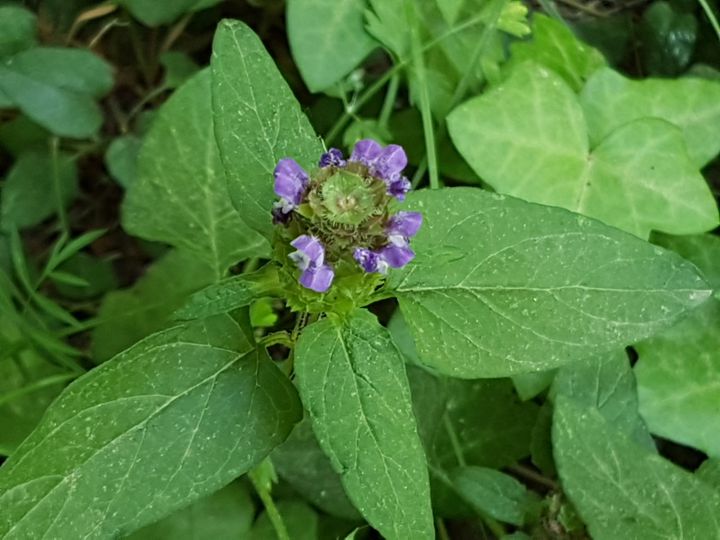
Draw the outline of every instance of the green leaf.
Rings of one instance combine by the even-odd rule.
[[[317,513],[309,506],[304,502],[296,500],[289,500],[285,501],[279,501],[276,506],[280,514],[287,529],[289,536],[292,540],[318,540],[319,528],[319,521]],[[278,540],[277,534],[266,512],[263,512],[254,524],[250,533],[247,537],[250,540]]]
[[[656,1],[649,6],[643,14],[639,29],[640,45],[639,49],[642,54],[645,66],[651,75],[672,77],[681,74],[688,65],[694,52],[698,29],[697,18],[691,13],[680,13],[675,11],[670,3],[663,1]]]
[[[238,21],[222,21],[214,39],[212,63],[213,87],[213,110],[216,136],[227,175],[228,187],[233,203],[249,226],[270,240],[272,236],[271,208],[275,197],[273,190],[273,171],[280,158],[291,157],[308,170],[315,165],[323,150],[321,144],[295,98],[259,39],[246,25]]]
[[[365,0],[349,0],[342,2],[334,0],[290,0],[287,4],[287,31],[293,57],[308,88],[313,92],[319,92],[338,82],[361,62],[377,45],[364,29]],[[317,21],[326,21],[320,26]]]
[[[530,454],[531,433],[540,407],[531,402],[522,403],[516,395],[511,382],[507,379],[479,380],[468,381],[454,378],[434,377],[423,369],[412,367],[408,371],[413,399],[413,407],[418,423],[418,428],[429,462],[433,504],[437,514],[446,517],[460,517],[468,514],[468,508],[460,502],[449,476],[451,471],[461,464],[499,468],[510,465]]]
[[[673,254],[603,224],[560,209],[542,206],[472,188],[452,188],[419,192],[408,197],[408,208],[424,213],[424,224],[412,245],[418,257],[403,270],[390,274],[389,283],[399,300],[400,307],[414,335],[421,361],[445,374],[462,378],[497,377],[552,368],[567,362],[618,348],[649,336],[670,325],[682,313],[701,304],[712,294],[693,266]]]
[[[580,98],[589,130],[591,144],[596,145],[617,128],[637,119],[655,117],[673,123],[682,130],[691,160],[698,167],[703,166],[717,155],[720,150],[720,82],[696,78],[631,80],[608,68],[597,71],[590,79],[581,93]]]
[[[92,299],[118,287],[118,281],[115,275],[111,261],[90,255],[86,253],[78,253],[60,266],[60,270],[54,271],[49,274],[50,278],[54,281],[58,293],[67,298],[78,300]]]
[[[720,457],[720,416],[718,412],[720,389],[720,301],[713,300],[667,331],[635,346],[640,358],[635,368],[642,414],[652,432],[666,438],[700,449],[711,456]]]
[[[277,268],[273,265],[269,265],[256,272],[233,276],[213,284],[193,294],[182,307],[173,314],[174,318],[180,320],[188,320],[206,317],[223,313],[227,313],[236,309],[250,305],[253,301],[270,293],[278,291],[279,286]]]
[[[104,361],[156,331],[170,326],[171,315],[191,294],[214,280],[214,270],[194,255],[179,251],[171,251],[153,264],[148,270],[132,287],[108,293],[104,298],[98,314],[99,322],[92,335],[92,356],[96,362]]]
[[[36,16],[30,11],[18,6],[7,5],[5,6],[0,6],[0,58],[11,56],[35,45],[36,41]]]
[[[631,438],[637,443],[655,451],[655,447],[643,418],[638,411],[638,399],[635,378],[625,351],[620,349],[596,358],[587,359],[560,368],[553,384],[552,391],[555,396],[565,396],[582,406],[588,408],[596,408],[613,428]]]
[[[178,51],[168,51],[159,56],[159,60],[165,71],[163,82],[164,87],[170,89],[174,89],[179,87],[201,69],[188,54]]]
[[[117,2],[127,8],[130,13],[144,24],[148,26],[156,26],[171,23],[184,14],[193,11],[196,4],[202,3],[207,4],[207,1],[197,0],[120,0]]]
[[[334,468],[339,473],[348,496],[370,524],[388,539],[433,538],[434,534],[426,463],[412,411],[410,393],[402,359],[386,331],[369,312],[359,310],[344,321],[327,318],[305,328],[297,345],[295,367],[303,403],[309,411],[320,445],[330,458]]]
[[[0,144],[6,148],[13,156],[17,157],[27,150],[43,150],[48,148],[48,143],[49,133],[43,128],[22,114],[18,114],[14,119],[4,122],[0,127]]]
[[[292,383],[247,339],[246,329],[229,317],[223,316],[185,327],[177,327],[152,336],[85,375],[67,388],[49,409],[40,425],[0,469],[0,503],[4,511],[0,520],[0,536],[7,539],[45,536],[58,539],[91,536],[108,538],[122,536],[216,490],[258,464],[275,446],[282,442],[303,413]]]
[[[182,538],[184,540],[235,540],[249,534],[254,515],[254,505],[247,488],[238,482],[233,482],[224,488],[174,513],[158,522],[143,528],[128,536],[128,540],[174,540]]]
[[[279,317],[276,311],[275,300],[270,297],[261,297],[256,300],[250,305],[249,310],[251,325],[255,328],[267,328],[275,326],[277,324]]]
[[[494,469],[470,466],[472,467],[461,467],[453,471],[451,478],[459,493],[475,508],[481,512],[501,521],[520,526],[524,524],[524,520],[530,501],[529,495],[525,486],[513,478]]]
[[[136,179],[137,175],[137,166],[138,158],[142,145],[142,139],[134,135],[124,135],[113,140],[108,147],[105,156],[105,162],[110,174],[123,188],[128,189]]]
[[[567,208],[646,238],[653,229],[678,234],[700,233],[718,225],[717,205],[703,177],[688,157],[681,131],[663,120],[643,118],[619,127],[591,149],[583,112],[574,93],[558,76],[544,68],[528,63],[518,67],[504,84],[462,105],[451,114],[448,120],[450,133],[460,152],[477,173],[498,191],[534,202]]]
[[[356,509],[348,499],[340,480],[340,476],[333,469],[329,460],[320,447],[312,430],[310,421],[306,418],[303,422],[299,423],[285,442],[274,450],[272,456],[272,462],[279,475],[297,491],[316,506],[332,515],[349,519],[357,519],[359,515]]]
[[[55,160],[49,152],[28,151],[22,154],[13,165],[2,188],[2,199],[0,203],[0,229],[7,231],[13,228],[22,229],[36,225],[57,212],[59,200],[65,207],[73,200],[77,191],[77,169],[75,163],[69,156],[61,155]]]
[[[548,388],[552,382],[556,374],[556,370],[548,370],[544,371],[526,373],[515,375],[512,378],[515,388],[520,398],[524,401],[534,398]]]
[[[213,122],[211,108],[210,71],[206,70],[194,77],[174,94],[162,108],[145,138],[138,165],[138,177],[129,188],[123,206],[123,225],[128,232],[146,239],[165,242],[203,258],[215,269],[216,275],[219,279],[230,265],[244,258],[264,253],[265,247],[261,238],[246,227],[228,200],[224,171],[213,135]]]
[[[551,70],[564,79],[567,84],[577,93],[581,90],[585,82],[594,71],[606,65],[606,61],[601,53],[592,47],[581,42],[564,23],[537,13],[533,16],[532,33],[531,40],[513,43],[511,47],[511,60],[507,68],[511,70],[521,63],[530,60]]]
[[[677,253],[697,266],[705,279],[717,293],[720,288],[720,237],[711,234],[699,235],[677,236],[653,234],[652,242]]]
[[[714,538],[720,535],[720,518],[716,510],[720,507],[720,495],[690,474],[643,447],[637,445],[610,425],[597,409],[582,407],[566,397],[557,399],[553,432],[556,459],[563,488],[587,525],[592,538],[598,540],[625,538]]]
[[[700,479],[704,482],[712,486],[720,492],[720,459],[710,458],[705,460],[696,472],[696,477]]]

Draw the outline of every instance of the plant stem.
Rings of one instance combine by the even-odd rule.
[[[388,126],[389,119],[393,110],[397,96],[400,80],[399,73],[394,73],[390,80],[385,98],[378,121],[381,128],[387,128]]]
[[[70,373],[68,374],[58,374],[41,379],[19,389],[6,393],[0,397],[0,406],[5,404],[26,394],[28,394],[46,387],[63,383],[74,379],[78,377],[79,373]]]
[[[57,210],[61,228],[63,234],[69,235],[69,223],[63,200],[62,191],[62,186],[60,185],[59,156],[59,141],[58,137],[52,137],[50,142],[52,166],[53,188],[56,202]]]
[[[438,535],[441,540],[451,540],[449,535],[446,527],[443,520],[440,518],[436,518],[436,524]]]
[[[717,19],[710,6],[706,0],[698,0],[701,5],[713,28],[715,32],[718,37],[718,40],[720,40],[720,26]]]
[[[447,413],[443,414],[443,422],[457,460],[459,465],[464,468],[467,465],[464,456],[457,434],[453,426]]]
[[[515,464],[507,467],[507,470],[529,480],[545,486],[552,490],[557,490],[559,487],[556,482],[542,475],[527,467],[520,464]]]
[[[269,519],[274,528],[278,538],[278,540],[291,540],[281,515],[276,506],[268,489],[260,483],[252,472],[248,475],[258,495],[263,503]]]

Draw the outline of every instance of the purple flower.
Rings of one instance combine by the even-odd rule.
[[[392,236],[400,236],[406,239],[415,236],[421,226],[423,218],[421,213],[417,212],[400,211],[390,217],[387,223],[386,228],[387,233]]]
[[[281,198],[280,204],[276,205],[286,214],[301,203],[309,182],[309,176],[302,167],[291,158],[284,158],[279,161],[274,172],[275,181],[274,188],[275,193]]]
[[[371,167],[375,175],[384,180],[389,184],[401,176],[402,171],[407,165],[407,157],[403,148],[398,145],[390,144],[383,149],[375,160]]]
[[[365,248],[356,248],[353,256],[366,273],[379,273],[386,274],[389,266],[389,265],[378,253]]]
[[[411,190],[411,183],[405,176],[399,176],[394,179],[388,182],[388,188],[387,193],[395,198],[400,201],[404,201],[406,194]]]
[[[351,161],[358,162],[363,164],[370,168],[372,167],[376,159],[379,157],[383,150],[380,144],[373,140],[369,139],[365,139],[357,142],[354,147],[351,155],[349,159]]]
[[[390,266],[394,268],[401,268],[410,262],[416,255],[404,238],[396,236],[390,236],[390,243],[382,248],[379,253],[382,259]]]
[[[341,151],[335,148],[330,148],[326,153],[322,154],[319,162],[319,166],[323,168],[330,166],[343,167],[346,165],[346,162]]]
[[[307,235],[301,235],[291,242],[291,245],[298,250],[289,254],[289,258],[293,261],[302,272],[299,281],[305,287],[317,292],[323,292],[327,291],[332,283],[334,276],[334,270],[329,266],[324,264],[325,250],[320,240],[313,236]]]

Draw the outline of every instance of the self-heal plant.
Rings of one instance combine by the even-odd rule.
[[[402,173],[408,162],[403,147],[393,144],[383,147],[375,141],[367,139],[356,143],[347,160],[339,149],[332,148],[321,155],[317,168],[309,173],[290,157],[280,159],[274,171],[274,192],[280,198],[272,207],[273,222],[277,228],[277,260],[285,270],[285,275],[294,276],[302,287],[316,293],[328,293],[334,285],[342,296],[354,299],[354,305],[363,305],[382,283],[390,268],[402,268],[414,258],[415,254],[410,246],[410,240],[420,229],[422,218],[420,212],[396,211],[397,203],[403,202],[411,184]],[[310,311],[327,310],[329,305],[298,290],[295,308]],[[291,290],[295,288],[291,280],[286,285]],[[288,245],[295,250],[288,253]]]

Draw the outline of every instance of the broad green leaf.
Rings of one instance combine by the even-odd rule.
[[[0,536],[7,539],[45,537],[61,539],[91,536],[105,538],[123,536],[219,488],[258,464],[273,448],[283,441],[303,413],[292,383],[249,341],[242,325],[225,315],[185,327],[178,327],[153,335],[72,383],[52,405],[37,428],[0,469]]]
[[[453,378],[435,377],[422,369],[413,367],[408,370],[413,400],[413,407],[429,464],[433,502],[436,514],[446,517],[467,516],[470,509],[460,501],[450,478],[451,471],[462,464],[498,468],[510,465],[530,454],[531,433],[538,413],[538,406],[531,402],[522,403],[515,394],[512,383],[506,379],[467,381]]]
[[[661,0],[652,3],[643,14],[639,29],[640,45],[639,49],[644,61],[644,66],[651,75],[672,77],[681,74],[688,65],[694,52],[698,29],[698,23],[693,13],[677,12],[670,3]]]
[[[522,62],[530,60],[551,70],[563,78],[568,85],[577,93],[581,90],[585,82],[594,71],[606,65],[606,61],[601,53],[592,47],[581,42],[564,23],[538,13],[533,16],[532,33],[530,40],[514,43],[511,47],[511,60],[508,66],[511,70]]]
[[[274,265],[268,265],[264,268],[252,273],[238,275],[227,278],[198,291],[188,298],[187,302],[173,314],[174,319],[187,320],[201,318],[228,312],[250,305],[253,301],[270,293],[279,293],[279,285],[277,269]]]
[[[188,54],[178,51],[168,51],[159,56],[159,61],[163,66],[165,71],[163,81],[164,88],[173,89],[179,87],[196,73],[200,68]]]
[[[278,160],[289,156],[308,170],[315,165],[323,150],[321,144],[295,98],[259,38],[242,22],[225,20],[219,25],[213,45],[212,69],[213,87],[213,109],[216,137],[227,175],[228,187],[233,203],[249,226],[269,239],[272,235],[271,209],[275,196],[273,190],[273,172]]]
[[[137,175],[137,166],[138,158],[142,145],[142,139],[134,135],[124,135],[113,140],[107,149],[105,156],[105,163],[113,179],[124,188],[128,189],[136,179]]]
[[[717,411],[720,404],[720,314],[720,301],[714,299],[669,330],[636,345],[640,358],[635,367],[640,401],[640,410],[652,432],[666,438],[700,449],[711,456],[720,457],[720,416]]]
[[[219,2],[221,0],[119,0],[119,3],[128,9],[132,15],[146,25],[151,26],[156,26],[171,23],[184,14],[211,6]]]
[[[589,80],[580,96],[592,144],[596,145],[617,128],[634,120],[650,117],[663,119],[676,125],[682,130],[689,155],[696,166],[701,167],[715,157],[720,149],[720,82],[696,78],[631,80],[608,68],[604,68],[597,71]]]
[[[720,492],[720,459],[714,458],[710,458],[705,460],[696,472],[696,476],[704,482],[712,486]]]
[[[349,519],[357,519],[359,514],[347,497],[340,481],[340,476],[333,469],[329,460],[320,447],[312,430],[309,419],[298,424],[285,442],[274,450],[271,456],[273,464],[278,474],[296,490],[316,506],[332,515]]]
[[[11,56],[35,45],[36,41],[36,16],[30,11],[21,7],[12,5],[0,6],[0,59]]]
[[[319,521],[317,513],[307,504],[298,500],[278,501],[276,506],[283,520],[290,538],[294,540],[319,540]],[[256,521],[246,539],[251,540],[279,540],[276,532],[266,512],[263,512]]]
[[[470,466],[457,468],[452,473],[451,478],[458,491],[468,503],[480,511],[496,519],[519,526],[523,525],[531,501],[526,487],[514,478],[494,469]]]
[[[520,398],[524,401],[534,398],[548,388],[552,382],[556,374],[556,370],[547,370],[543,371],[519,374],[512,377],[513,383]]]
[[[596,408],[577,405],[568,397],[560,397],[556,403],[553,437],[556,459],[563,488],[587,525],[592,538],[598,540],[616,540],[620,538],[717,538],[720,534],[720,495],[695,477],[649,450],[640,446],[612,427]]]
[[[129,288],[110,292],[104,298],[98,314],[101,323],[92,331],[92,356],[96,362],[104,361],[156,331],[170,326],[171,314],[186,301],[187,297],[199,289],[213,282],[215,277],[214,270],[204,261],[192,254],[173,250],[157,260],[137,282]]]
[[[143,528],[130,535],[127,540],[236,540],[245,536],[249,533],[253,520],[255,508],[247,487],[237,482],[233,482],[224,488],[199,500],[187,507],[181,509],[158,522]]]
[[[312,92],[319,92],[336,83],[358,65],[377,45],[364,29],[364,13],[367,0],[290,0],[287,4],[287,30],[292,53],[304,81]],[[325,21],[320,26],[317,21]]]
[[[21,229],[36,225],[57,212],[59,202],[66,206],[72,201],[77,191],[77,169],[74,161],[68,156],[60,154],[56,159],[48,152],[30,151],[21,154],[10,171],[2,188],[2,199],[0,203],[0,229],[7,231],[13,228]]]
[[[419,192],[409,197],[408,209],[423,212],[424,224],[412,245],[418,257],[404,269],[390,274],[389,283],[399,300],[401,310],[413,333],[421,361],[447,375],[466,378],[495,377],[549,369],[585,356],[611,351],[651,335],[669,326],[678,316],[708,299],[712,292],[693,266],[675,255],[608,226],[561,209],[542,206],[472,188],[453,188]]]
[[[330,458],[334,469],[339,473],[348,496],[370,524],[388,539],[434,538],[426,460],[416,429],[409,388],[402,359],[386,331],[369,312],[358,310],[345,321],[327,318],[306,328],[297,344],[295,366],[301,397],[311,416],[313,427],[322,448]]]
[[[592,358],[564,366],[558,370],[552,389],[553,395],[568,397],[581,406],[588,408],[596,408],[614,429],[626,435],[639,444],[653,450],[655,446],[650,436],[646,425],[638,410],[638,398],[635,378],[625,350],[619,349],[596,358]]]
[[[712,234],[684,236],[675,236],[659,234],[654,234],[652,242],[677,253],[697,266],[705,279],[717,293],[720,289],[720,237]]]
[[[555,73],[529,62],[516,68],[505,83],[459,107],[448,118],[450,133],[458,149],[478,175],[500,192],[543,204],[558,206],[598,219],[647,239],[651,230],[682,234],[700,233],[718,225],[717,205],[704,179],[688,157],[681,130],[661,119],[643,118],[619,127],[591,149],[582,109],[571,89]]]
[[[213,134],[213,120],[211,106],[210,71],[205,70],[194,77],[174,94],[162,108],[145,138],[138,162],[138,177],[129,188],[123,206],[123,225],[128,232],[146,239],[165,242],[192,253],[206,260],[215,270],[217,278],[222,277],[229,266],[242,259],[264,253],[265,246],[262,239],[247,228],[239,215],[228,200],[223,167]]]

